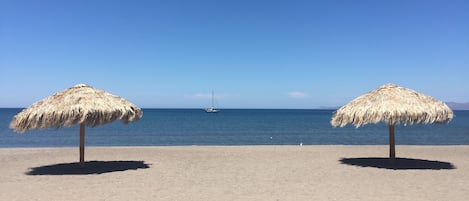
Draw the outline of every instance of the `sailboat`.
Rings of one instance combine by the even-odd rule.
[[[216,113],[220,110],[218,108],[217,110],[214,106],[214,92],[212,91],[211,103],[211,107],[207,108],[205,108],[205,111],[208,113]]]

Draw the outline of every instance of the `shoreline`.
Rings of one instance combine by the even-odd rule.
[[[266,146],[178,146],[86,147],[85,152],[86,168],[80,169],[77,165],[79,155],[78,147],[52,148],[0,148],[0,200],[171,200],[339,200],[446,200],[461,201],[469,197],[469,145],[434,146],[396,145],[396,156],[407,163],[396,167],[380,161],[388,157],[388,145],[335,145],[273,146]]]
[[[303,145],[295,144],[270,144],[248,145],[89,145],[89,146],[85,144],[85,149],[90,148],[147,148],[170,147],[369,147],[379,147],[381,146],[386,147],[390,146],[387,144],[301,144]],[[395,144],[396,147],[402,146],[403,147],[462,147],[466,146],[469,147],[469,144]],[[72,149],[74,148],[79,149],[78,143],[76,146],[47,146],[15,147],[0,147],[0,150],[5,149]]]

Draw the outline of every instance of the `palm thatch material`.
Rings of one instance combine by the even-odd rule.
[[[395,158],[394,137],[394,125],[401,123],[405,125],[409,124],[420,123],[428,124],[429,123],[446,123],[450,121],[454,115],[452,110],[444,103],[430,96],[419,93],[413,90],[402,87],[392,84],[386,84],[368,93],[358,97],[340,108],[334,113],[331,122],[334,127],[338,126],[342,127],[348,124],[354,124],[357,128],[363,125],[371,123],[385,122],[389,125],[390,139],[390,158]]]
[[[27,130],[50,128],[48,127],[58,128],[66,126],[68,127],[73,125],[80,124],[80,162],[84,164],[84,129],[85,125],[94,127],[100,125],[119,120],[126,124],[137,120],[141,118],[143,114],[140,108],[128,101],[120,97],[98,89],[83,84],[79,84],[48,97],[33,104],[16,115],[10,123],[10,127],[17,132],[22,133]]]

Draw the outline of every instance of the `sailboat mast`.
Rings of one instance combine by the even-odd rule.
[[[213,109],[214,107],[214,92],[212,89],[212,98],[211,102],[212,104],[211,105]]]

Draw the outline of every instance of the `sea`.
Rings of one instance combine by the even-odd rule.
[[[217,113],[207,113],[201,109],[143,109],[143,118],[137,121],[125,125],[119,121],[95,127],[86,127],[86,135],[85,140],[86,146],[203,146],[207,145],[226,146],[251,145],[385,145],[389,143],[388,126],[384,123],[370,124],[357,128],[351,125],[341,128],[335,128],[331,126],[330,121],[334,110],[294,109],[223,109]],[[400,124],[395,126],[396,145],[469,145],[469,111],[455,111],[455,117],[448,124],[420,124],[406,125]],[[10,122],[14,116],[22,110],[18,108],[2,108],[0,112],[0,148],[47,147],[77,147],[79,143],[79,126],[27,131],[21,134],[15,133],[9,126]]]

